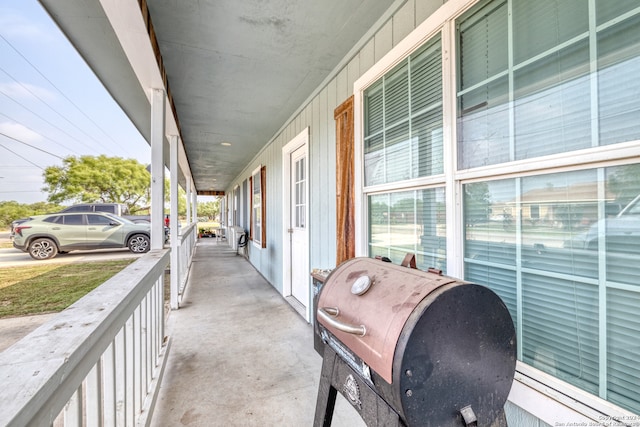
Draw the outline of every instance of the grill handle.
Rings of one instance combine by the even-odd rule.
[[[363,325],[356,326],[345,323],[338,320],[336,318],[339,314],[339,309],[336,307],[322,307],[317,309],[317,315],[325,322],[335,328],[343,332],[360,336],[365,336],[366,332],[366,327]]]

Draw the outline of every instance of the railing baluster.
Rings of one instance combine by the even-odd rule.
[[[100,427],[103,425],[102,406],[103,399],[102,392],[102,361],[98,360],[97,364],[92,368],[85,381],[86,391],[86,401],[85,405],[86,409],[86,416],[85,425],[90,426]]]
[[[126,385],[126,343],[125,334],[126,327],[123,327],[119,332],[115,340],[116,384],[116,426],[126,426]]]
[[[133,363],[132,379],[133,383],[133,414],[137,414],[141,410],[142,404],[142,393],[141,376],[142,368],[141,364],[142,350],[142,336],[141,313],[141,306],[139,305],[135,310],[133,316],[133,333],[132,337],[133,343],[133,355],[132,353]]]
[[[116,427],[116,413],[117,409],[116,398],[116,359],[115,352],[116,350],[115,341],[112,341],[102,356],[103,399],[104,427]]]
[[[127,321],[124,329],[125,331],[125,344],[124,346],[125,350],[124,354],[125,358],[124,382],[126,386],[125,393],[125,426],[132,426],[134,421],[134,318],[133,314]]]
[[[141,356],[141,375],[142,395],[146,396],[149,390],[149,384],[151,377],[148,370],[148,367],[150,363],[150,355],[148,341],[149,335],[148,331],[150,324],[148,316],[149,310],[149,295],[147,294],[142,301],[141,308],[142,333],[141,342],[142,347]]]
[[[82,427],[82,398],[83,400],[82,384],[71,397],[64,409],[64,423],[65,427]]]

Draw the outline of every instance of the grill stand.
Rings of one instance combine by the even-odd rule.
[[[387,402],[383,399],[341,358],[337,354],[330,346],[325,345],[323,359],[322,371],[319,386],[314,422],[314,427],[327,427],[331,425],[337,395],[339,391],[345,398],[357,411],[368,427],[384,426],[393,427],[406,427],[400,417]]]
[[[329,345],[325,345],[321,375],[319,385],[314,422],[314,427],[330,427],[331,425],[338,390],[349,403],[354,407],[368,427],[407,427],[392,407],[361,378]],[[489,427],[508,427],[506,416],[504,409]],[[478,422],[474,420],[460,420],[460,426],[476,427]]]

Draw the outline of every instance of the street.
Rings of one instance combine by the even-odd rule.
[[[48,260],[35,260],[31,258],[29,254],[14,248],[0,248],[0,268],[13,266],[30,265],[40,265],[56,263],[68,263],[94,261],[102,261],[141,257],[142,254],[134,254],[125,248],[119,249],[107,249],[87,251],[75,251],[65,254],[60,254],[53,258]],[[10,232],[0,232],[0,243],[4,243],[9,241]]]

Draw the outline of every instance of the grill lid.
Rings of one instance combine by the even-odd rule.
[[[319,297],[317,318],[319,322],[382,377],[387,383],[392,384],[392,368],[396,346],[401,332],[407,320],[418,304],[435,289],[456,281],[449,277],[399,266],[369,258],[354,258],[343,263],[328,276]]]

